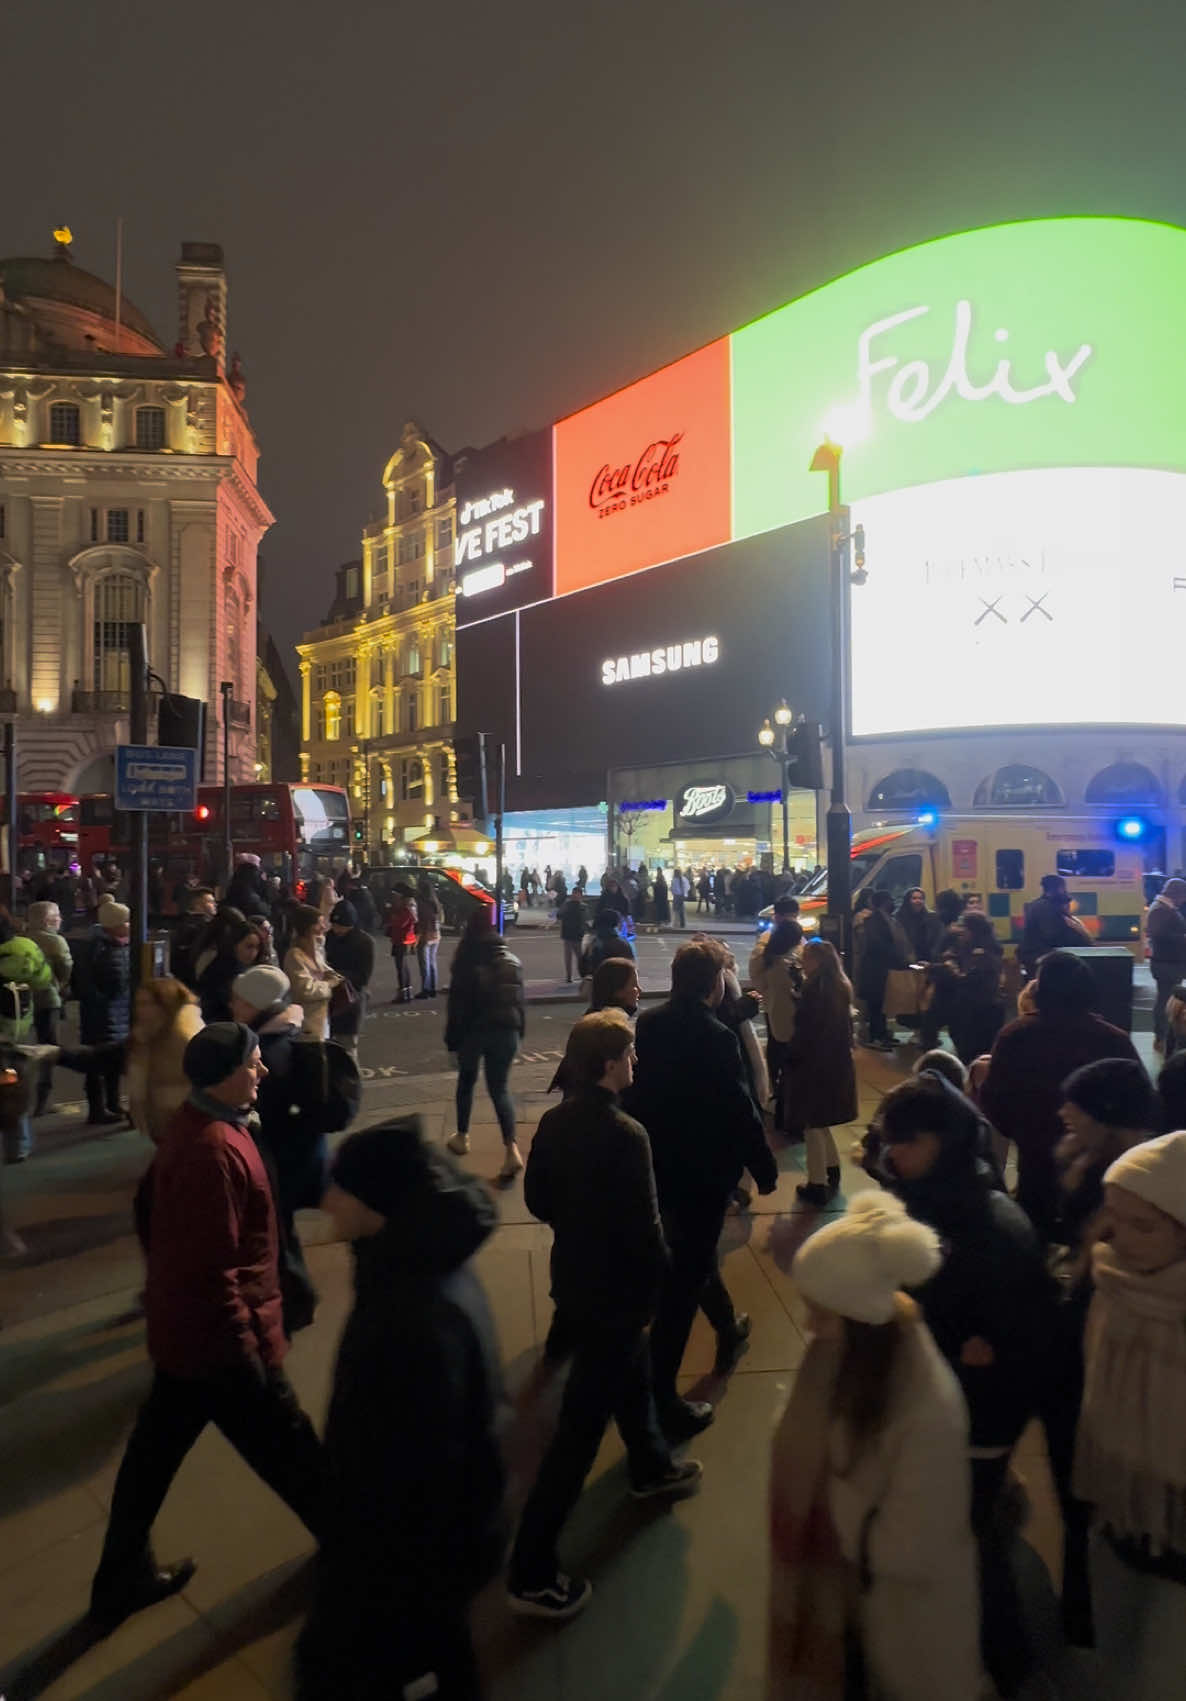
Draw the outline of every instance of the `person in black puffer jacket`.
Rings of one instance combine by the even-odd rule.
[[[515,1108],[508,1086],[511,1067],[525,1028],[525,1004],[522,967],[493,929],[493,907],[485,904],[471,916],[451,964],[444,1047],[457,1055],[458,1075],[456,1094],[457,1131],[447,1143],[456,1156],[469,1153],[468,1131],[479,1067],[483,1067],[506,1150],[499,1180],[509,1181],[525,1167],[516,1140]]]
[[[983,1118],[974,1105],[938,1073],[927,1071],[893,1089],[882,1103],[882,1182],[904,1202],[911,1216],[935,1229],[945,1242],[943,1266],[915,1295],[938,1346],[959,1379],[969,1407],[973,1494],[972,1521],[980,1552],[983,1658],[1001,1696],[1017,1695],[1033,1663],[998,1507],[1014,1445],[1041,1402],[1046,1361],[1055,1336],[1057,1295],[1037,1235],[1022,1209],[1003,1191],[999,1176],[983,1156]]]
[[[330,1509],[316,1564],[314,1600],[297,1649],[297,1701],[376,1701],[379,1696],[437,1695],[444,1701],[475,1701],[481,1690],[467,1619],[471,1598],[497,1571],[505,1550],[504,1472],[498,1438],[502,1401],[497,1340],[485,1293],[469,1260],[496,1227],[499,1214],[484,1185],[422,1142],[418,1117],[396,1119],[348,1137],[338,1150],[324,1206],[354,1250],[355,1302],[341,1337],[325,1434]]]

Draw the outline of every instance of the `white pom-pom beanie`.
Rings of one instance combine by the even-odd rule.
[[[931,1228],[910,1218],[900,1199],[881,1191],[858,1194],[843,1217],[817,1230],[795,1255],[791,1276],[804,1296],[820,1307],[859,1322],[884,1325],[892,1319],[898,1291],[923,1284],[941,1264],[940,1240]]]

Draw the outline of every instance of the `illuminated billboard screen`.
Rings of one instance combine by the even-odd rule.
[[[721,339],[555,426],[557,595],[570,593],[727,542],[730,537],[730,431],[728,339]]]
[[[843,447],[841,496],[866,534],[869,582],[852,593],[852,730],[857,737],[1006,725],[1186,725],[1186,704],[1173,697],[1186,601],[1186,566],[1175,566],[1186,508],[1186,230],[1136,219],[1068,218],[1003,225],[942,238],[868,264],[519,443],[494,447],[531,458],[529,468],[476,457],[459,479],[457,560],[459,629],[516,610],[480,647],[487,665],[497,650],[505,678],[465,681],[467,645],[458,642],[462,725],[473,730],[491,713],[538,777],[570,747],[585,793],[611,765],[751,748],[754,705],[729,622],[739,619],[748,670],[776,702],[776,656],[798,623],[765,624],[762,607],[783,609],[782,590],[772,596],[758,539],[788,536],[827,506],[827,483],[809,464],[830,428]],[[1117,615],[1138,628],[1119,656],[1112,636]],[[803,623],[823,649],[828,639],[810,603]]]
[[[1173,544],[1186,533],[1186,475],[1140,469],[1095,467],[1001,473],[890,492],[853,505],[853,520],[865,526],[870,549],[868,582],[851,593],[853,736],[1014,724],[1183,724],[1180,659],[1186,651],[1186,571]],[[1116,645],[1117,621],[1129,624],[1129,641]]]
[[[543,430],[512,439],[504,439],[480,451],[465,451],[455,459],[456,525],[453,568],[457,585],[456,616],[458,627],[551,597],[553,589],[553,510],[551,430]]]
[[[459,723],[464,729],[482,729],[507,745],[511,808],[600,802],[605,797],[608,768],[747,754],[756,748],[756,733],[774,703],[786,696],[798,712],[822,721],[826,714],[828,682],[827,613],[827,521],[819,519],[739,544],[728,545],[458,632]]]

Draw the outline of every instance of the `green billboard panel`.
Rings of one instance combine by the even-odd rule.
[[[793,523],[826,507],[826,484],[808,469],[814,449],[830,434],[843,446],[843,497],[850,500],[976,474],[1058,466],[1102,466],[1186,470],[1186,231],[1152,222],[1105,218],[1069,218],[1004,225],[943,238],[872,263],[761,319],[731,336],[734,539]]]

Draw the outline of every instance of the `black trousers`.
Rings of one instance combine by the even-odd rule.
[[[626,1447],[631,1480],[636,1486],[661,1474],[671,1465],[671,1451],[659,1427],[652,1388],[647,1337],[641,1324],[589,1324],[566,1317],[565,1327],[574,1355],[556,1429],[525,1506],[508,1571],[512,1587],[531,1587],[551,1581],[558,1569],[557,1545],[560,1533],[577,1501],[612,1416]]]
[[[37,1040],[40,1044],[57,1045],[60,1009],[56,1007],[37,1008],[34,1013],[34,1028]],[[44,1063],[40,1066],[36,1095],[36,1107],[39,1112],[48,1101],[52,1089],[53,1075],[53,1063]]]
[[[884,982],[877,996],[866,995],[865,1001],[867,1009],[869,1038],[873,1044],[883,1043],[888,1037],[888,1027],[884,1011],[885,987]]]
[[[85,1072],[85,1088],[89,1116],[93,1119],[106,1112],[116,1112],[120,1111],[119,1088],[122,1071],[122,1059],[117,1058]]]
[[[466,1602],[452,1602],[444,1592],[410,1602],[406,1592],[425,1579],[402,1579],[389,1593],[381,1592],[382,1577],[366,1580],[361,1595],[352,1578],[334,1579],[330,1562],[321,1560],[315,1604],[296,1647],[296,1701],[393,1701],[409,1692],[431,1696],[434,1701],[480,1701],[481,1686],[469,1628]],[[435,1678],[436,1689],[427,1688],[430,1678]]]
[[[214,1423],[257,1474],[281,1497],[316,1537],[320,1532],[324,1494],[324,1466],[321,1445],[283,1370],[257,1374],[248,1367],[201,1380],[176,1378],[158,1369],[125,1451],[115,1485],[107,1534],[92,1589],[95,1601],[115,1599],[155,1565],[150,1542],[151,1528],[178,1468],[208,1423]]]
[[[651,1352],[656,1400],[660,1410],[676,1401],[676,1380],[697,1308],[701,1305],[717,1333],[729,1330],[734,1318],[733,1306],[719,1274],[717,1249],[723,1225],[727,1200],[697,1198],[670,1205],[662,1212],[671,1258],[651,1335]]]
[[[998,1457],[971,1459],[972,1491],[971,1523],[977,1545],[981,1612],[981,1651],[984,1664],[1002,1697],[1016,1696],[1034,1663],[1011,1561],[1012,1530],[1002,1529],[998,1503],[1009,1465],[1009,1454]]]

